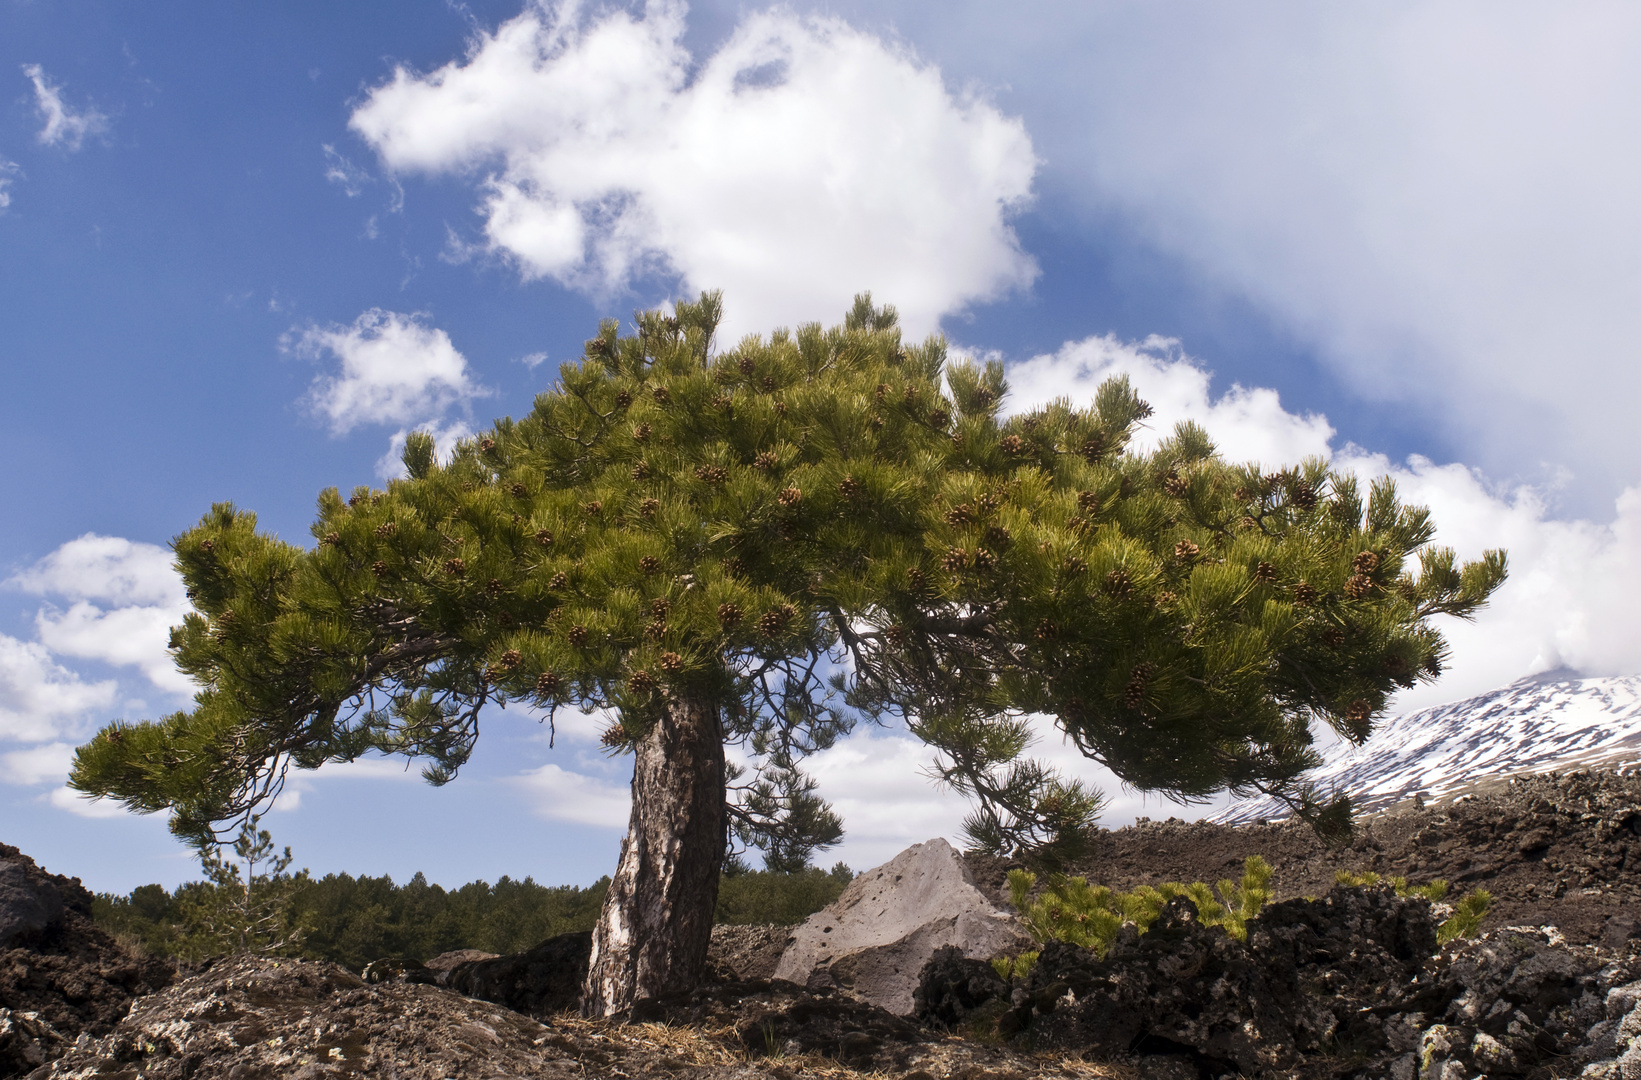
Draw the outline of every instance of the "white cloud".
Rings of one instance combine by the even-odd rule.
[[[642,19],[618,9],[583,19],[576,4],[534,6],[473,43],[466,58],[424,76],[401,67],[354,112],[352,124],[392,170],[482,174],[484,229],[489,249],[514,261],[525,278],[545,277],[604,295],[651,271],[678,275],[688,289],[723,287],[730,302],[725,334],[798,323],[846,307],[853,293],[867,288],[898,306],[911,333],[930,331],[942,315],[1031,282],[1036,270],[1008,226],[1008,213],[1028,198],[1037,160],[1023,125],[975,95],[948,90],[939,71],[903,49],[832,18],[796,16],[783,8],[746,15],[719,49],[697,66],[682,45],[685,6],[676,0],[651,0]]]
[[[93,798],[63,785],[52,790],[45,800],[52,806],[84,818],[99,819],[140,816],[125,808],[123,804],[114,799],[102,797]]]
[[[278,799],[270,806],[271,810],[286,812],[299,809],[305,794],[315,791],[320,785],[354,782],[423,782],[419,768],[403,758],[368,757],[349,762],[330,762],[315,770],[290,769]]]
[[[69,743],[59,741],[0,754],[0,782],[22,786],[33,786],[44,783],[60,783],[66,779],[72,762],[75,747]]]
[[[0,157],[0,213],[5,210],[11,205],[12,197],[9,189],[15,178],[21,174],[21,169],[17,164],[6,159]]]
[[[534,813],[545,819],[625,830],[630,814],[630,786],[570,771],[550,762],[508,781],[524,791]]]
[[[543,351],[536,351],[528,354],[519,358],[519,362],[525,365],[527,369],[533,371],[548,359],[548,354]]]
[[[1641,7],[1612,0],[1560,5],[1475,0],[1335,6],[1268,0],[1229,5],[1197,0],[1178,5],[1046,3],[1030,19],[1003,5],[930,5],[894,0],[828,0],[827,8],[892,20],[948,69],[1007,82],[1009,106],[1022,111],[1048,164],[1038,182],[1048,197],[1156,243],[1217,287],[1255,300],[1281,329],[1314,348],[1365,398],[1398,403],[1455,435],[1465,457],[1496,475],[1539,476],[1544,465],[1575,470],[1586,513],[1641,477],[1632,434],[1641,376],[1633,357],[1641,326],[1641,201],[1633,197],[1641,150]]]
[[[372,309],[361,314],[351,326],[312,327],[288,336],[284,346],[297,354],[314,360],[329,353],[340,363],[340,374],[316,378],[307,399],[311,408],[328,421],[334,434],[343,434],[362,424],[416,424],[434,419],[450,407],[488,395],[489,391],[472,381],[465,358],[455,348],[446,332],[428,325],[425,316]]]
[[[36,629],[40,642],[56,654],[137,667],[156,686],[174,695],[190,695],[196,686],[176,669],[168,651],[169,628],[180,624],[190,607],[168,548],[90,533],[68,542],[31,567],[12,576],[4,584],[38,595],[54,596],[72,601],[65,611],[49,604],[36,613]]]
[[[357,197],[366,185],[373,183],[374,179],[367,170],[357,165],[340,153],[331,144],[321,144],[326,159],[325,178],[330,182],[340,185],[349,198]]]
[[[117,687],[112,679],[88,684],[79,675],[55,663],[44,646],[0,634],[0,739],[42,741],[85,731],[89,713],[109,707],[115,700]]]
[[[78,150],[87,136],[101,134],[107,130],[108,118],[91,106],[77,112],[63,101],[61,87],[51,81],[38,63],[21,66],[25,76],[32,82],[36,100],[36,111],[44,125],[37,135],[38,141],[47,146],[61,146],[70,151]]]

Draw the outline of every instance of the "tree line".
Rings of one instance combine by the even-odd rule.
[[[280,931],[265,939],[271,943],[295,933],[296,940],[272,951],[338,963],[355,971],[381,957],[400,956],[424,960],[460,948],[504,954],[523,951],[556,934],[593,930],[609,883],[607,876],[588,886],[538,884],[532,877],[471,882],[449,890],[418,873],[401,885],[390,877],[331,873],[315,878],[304,872],[287,876]],[[237,886],[206,881],[190,881],[169,892],[159,884],[142,885],[125,895],[98,893],[92,911],[97,924],[124,942],[155,955],[194,960],[235,951],[239,947],[205,922],[202,912],[219,912]],[[853,876],[841,861],[829,871],[813,867],[794,872],[750,871],[732,860],[719,885],[716,924],[795,924],[834,901]]]

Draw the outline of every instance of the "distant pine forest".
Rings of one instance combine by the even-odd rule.
[[[420,872],[400,886],[390,878],[341,874],[296,879],[288,917],[306,930],[299,945],[284,951],[310,959],[328,960],[356,970],[383,956],[426,959],[460,948],[503,954],[523,951],[555,935],[593,929],[609,882],[608,876],[587,887],[538,885],[530,876],[518,881],[506,876],[492,884],[479,880],[452,890],[428,883]],[[813,868],[789,873],[732,868],[721,880],[715,921],[720,924],[796,924],[836,899],[854,875],[840,862],[829,871]],[[170,893],[159,884],[144,885],[123,896],[107,893],[96,894],[92,913],[97,924],[122,942],[157,956],[198,956],[187,914],[208,883],[189,881]]]

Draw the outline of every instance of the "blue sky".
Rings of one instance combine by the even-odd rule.
[[[1169,419],[1201,418],[1233,457],[1331,456],[1341,468],[1393,473],[1464,555],[1509,546],[1516,574],[1487,616],[1454,630],[1451,675],[1403,705],[1450,699],[1563,663],[1598,676],[1641,667],[1641,472],[1632,417],[1641,399],[1641,176],[1641,18],[1622,4],[1171,5],[914,3],[577,5],[451,2],[125,5],[97,0],[0,0],[0,434],[8,460],[0,548],[0,838],[102,890],[182,880],[194,869],[160,822],[81,805],[59,787],[72,746],[114,715],[140,718],[186,705],[186,688],[165,664],[164,632],[183,604],[162,545],[220,499],[256,510],[265,529],[303,540],[320,488],[382,482],[405,430],[428,426],[447,441],[527,404],[605,317],[723,286],[734,334],[838,316],[859,288],[900,306],[910,327],[1010,363],[1019,401],[1090,390],[1103,373],[1128,371]],[[313,870],[588,882],[612,867],[625,813],[623,766],[596,753],[597,718],[561,727],[553,748],[530,716],[492,716],[475,762],[440,791],[382,761],[305,776],[266,823]],[[963,808],[920,776],[923,751],[891,730],[864,732],[815,765],[851,832],[839,854],[859,869],[956,825]],[[1116,790],[1108,823],[1175,810]],[[1098,779],[1046,736],[1043,752]]]

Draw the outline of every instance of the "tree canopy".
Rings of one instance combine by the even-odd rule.
[[[840,836],[841,825],[800,768],[863,717],[900,719],[934,748],[941,777],[976,799],[969,836],[991,850],[1052,850],[1072,844],[1098,813],[1099,795],[1027,758],[1030,716],[1048,714],[1081,751],[1133,786],[1193,799],[1224,790],[1276,794],[1325,829],[1345,826],[1349,801],[1323,799],[1304,785],[1318,723],[1360,742],[1395,691],[1438,676],[1446,650],[1433,616],[1471,616],[1505,577],[1502,551],[1460,566],[1421,507],[1402,506],[1388,478],[1368,487],[1314,459],[1272,471],[1222,460],[1204,430],[1187,422],[1142,453],[1130,441],[1151,411],[1123,378],[1107,381],[1088,404],[1062,400],[1006,415],[1003,365],[949,360],[943,339],[903,343],[893,312],[860,296],[842,326],[806,325],[716,349],[719,297],[638,315],[630,334],[609,320],[521,420],[502,419],[440,460],[427,434],[407,438],[402,480],[321,494],[312,549],[259,532],[254,514],[222,502],[173,544],[194,610],[171,637],[177,664],[201,686],[193,707],[151,723],[114,723],[78,751],[71,784],[144,811],[171,810],[173,830],[198,842],[274,794],[286,772],[376,752],[424,757],[426,778],[443,784],[468,760],[486,706],[610,709],[609,751],[629,750],[680,694],[712,703],[727,741],[746,746],[755,768],[729,777],[733,826],[784,869]]]

